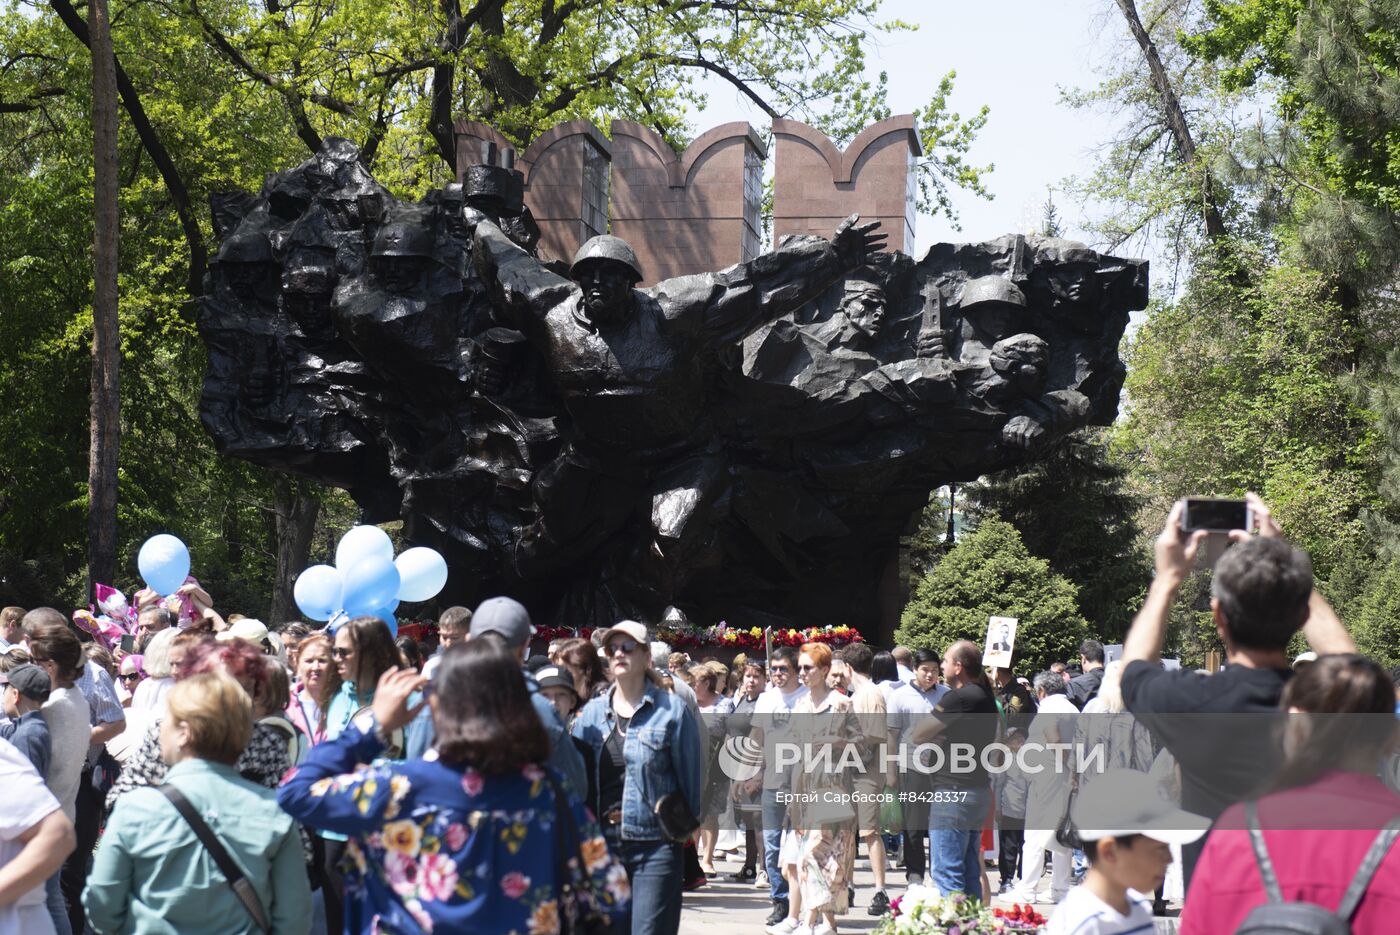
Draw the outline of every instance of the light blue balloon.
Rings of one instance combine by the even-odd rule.
[[[394,563],[400,574],[401,583],[397,598],[410,602],[426,601],[437,595],[445,585],[448,575],[448,567],[442,555],[432,548],[416,547],[405,551],[396,558]]]
[[[393,544],[387,533],[375,526],[361,525],[352,528],[342,537],[337,546],[335,566],[348,579],[348,572],[367,557],[381,557],[392,564],[394,557]]]
[[[145,541],[138,552],[138,569],[146,585],[158,594],[165,596],[172,594],[185,583],[190,571],[190,556],[187,548],[181,540],[171,534],[158,534]]]
[[[294,599],[302,614],[312,620],[327,620],[341,607],[343,587],[343,575],[332,566],[321,564],[308,567],[299,575],[294,585]]]
[[[392,561],[381,556],[370,556],[355,564],[346,575],[342,603],[343,610],[352,617],[373,614],[395,600],[400,586],[399,574]]]
[[[388,604],[378,609],[370,615],[378,618],[385,622],[389,629],[391,636],[397,637],[397,620],[394,613],[399,603],[397,599]]]

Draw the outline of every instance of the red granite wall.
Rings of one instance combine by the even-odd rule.
[[[801,122],[784,119],[774,119],[775,159],[773,235],[776,243],[789,234],[815,234],[829,237],[840,220],[854,213],[867,220],[879,220],[889,237],[888,249],[914,253],[914,206],[915,162],[922,153],[913,115],[896,116],[867,127],[842,152],[824,134]]]
[[[610,232],[628,241],[638,253],[647,284],[681,275],[721,269],[759,253],[759,218],[764,148],[755,130],[744,122],[724,124],[701,135],[679,155],[654,131],[635,122],[612,122],[613,166]]]

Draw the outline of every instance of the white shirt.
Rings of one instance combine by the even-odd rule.
[[[60,805],[29,761],[9,742],[0,739],[0,787],[5,790],[3,804],[0,808],[0,868],[14,860],[25,848],[18,838],[53,812],[59,810]],[[45,907],[45,885],[41,883],[20,895],[14,903],[0,909],[0,933],[23,933],[27,935],[52,935],[54,930],[50,915]]]
[[[1046,935],[1151,935],[1155,930],[1150,898],[1131,889],[1126,890],[1130,908],[1128,915],[1123,915],[1093,894],[1086,886],[1080,885],[1070,890],[1067,896],[1053,910],[1046,928]]]
[[[902,736],[904,732],[918,723],[921,715],[931,714],[943,697],[950,690],[946,684],[937,683],[927,692],[919,690],[913,681],[902,685],[891,693],[887,701],[887,722],[890,730],[899,732]]]
[[[441,662],[442,651],[440,650],[426,660],[422,669],[421,675],[431,681],[435,678],[436,671]]]
[[[77,687],[52,689],[49,699],[42,705],[41,714],[50,729],[52,750],[46,783],[70,821],[75,819],[75,803],[82,771],[89,749],[91,734],[90,711],[87,701]]]
[[[763,731],[766,764],[776,763],[775,745],[791,731],[791,712],[798,702],[809,694],[806,686],[800,686],[794,691],[786,693],[775,687],[761,693],[755,704],[752,720],[753,726]],[[763,789],[780,789],[786,785],[786,774],[792,771],[792,766],[782,770],[772,767],[764,770]]]
[[[1030,773],[1029,793],[1027,799],[1026,828],[1055,828],[1067,807],[1074,766],[1073,750],[1060,752],[1049,749],[1037,749],[1024,753],[1027,764],[1041,766],[1040,771]],[[1040,701],[1037,713],[1029,726],[1027,744],[1038,744],[1042,748],[1051,743],[1072,743],[1075,724],[1079,711],[1064,693],[1056,693]],[[1064,769],[1057,768],[1062,755]]]
[[[912,684],[915,680],[915,676],[912,670],[900,663],[897,663],[897,674],[901,682]]]
[[[156,716],[162,716],[164,712],[165,698],[176,681],[173,677],[164,677],[160,678],[147,678],[139,683],[134,693],[128,716],[132,710],[149,710]]]

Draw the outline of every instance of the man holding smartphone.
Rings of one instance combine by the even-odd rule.
[[[1176,503],[1155,546],[1156,576],[1123,644],[1122,694],[1127,708],[1165,745],[1181,765],[1182,808],[1214,820],[1230,805],[1246,799],[1269,777],[1280,755],[1268,730],[1241,730],[1239,721],[1195,716],[1260,713],[1277,714],[1284,685],[1292,673],[1287,648],[1292,635],[1302,628],[1312,648],[1320,654],[1355,652],[1355,644],[1327,602],[1315,591],[1311,562],[1306,553],[1286,542],[1263,501],[1252,493],[1245,496],[1258,536],[1238,528],[1227,533],[1233,544],[1215,567],[1211,589],[1211,610],[1228,666],[1219,673],[1205,675],[1189,671],[1166,671],[1160,664],[1170,610],[1179,588],[1192,571],[1198,551],[1210,534],[1203,529],[1188,533],[1181,527],[1185,501]],[[1182,850],[1187,885],[1204,842],[1200,840]]]

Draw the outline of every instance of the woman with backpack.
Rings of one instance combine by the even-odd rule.
[[[1230,807],[1218,820],[1192,876],[1179,931],[1183,935],[1234,935],[1240,933],[1310,932],[1385,935],[1396,932],[1400,900],[1400,849],[1392,847],[1396,832],[1382,829],[1400,826],[1400,798],[1377,778],[1378,765],[1393,746],[1396,727],[1394,686],[1387,672],[1375,662],[1358,654],[1326,655],[1291,677],[1280,704],[1288,714],[1283,740],[1284,758],[1265,796]],[[1252,839],[1251,827],[1260,827],[1266,862],[1277,882],[1277,898],[1271,898]],[[1369,880],[1358,873],[1369,853],[1380,857]],[[1342,898],[1356,881],[1360,902]]]

